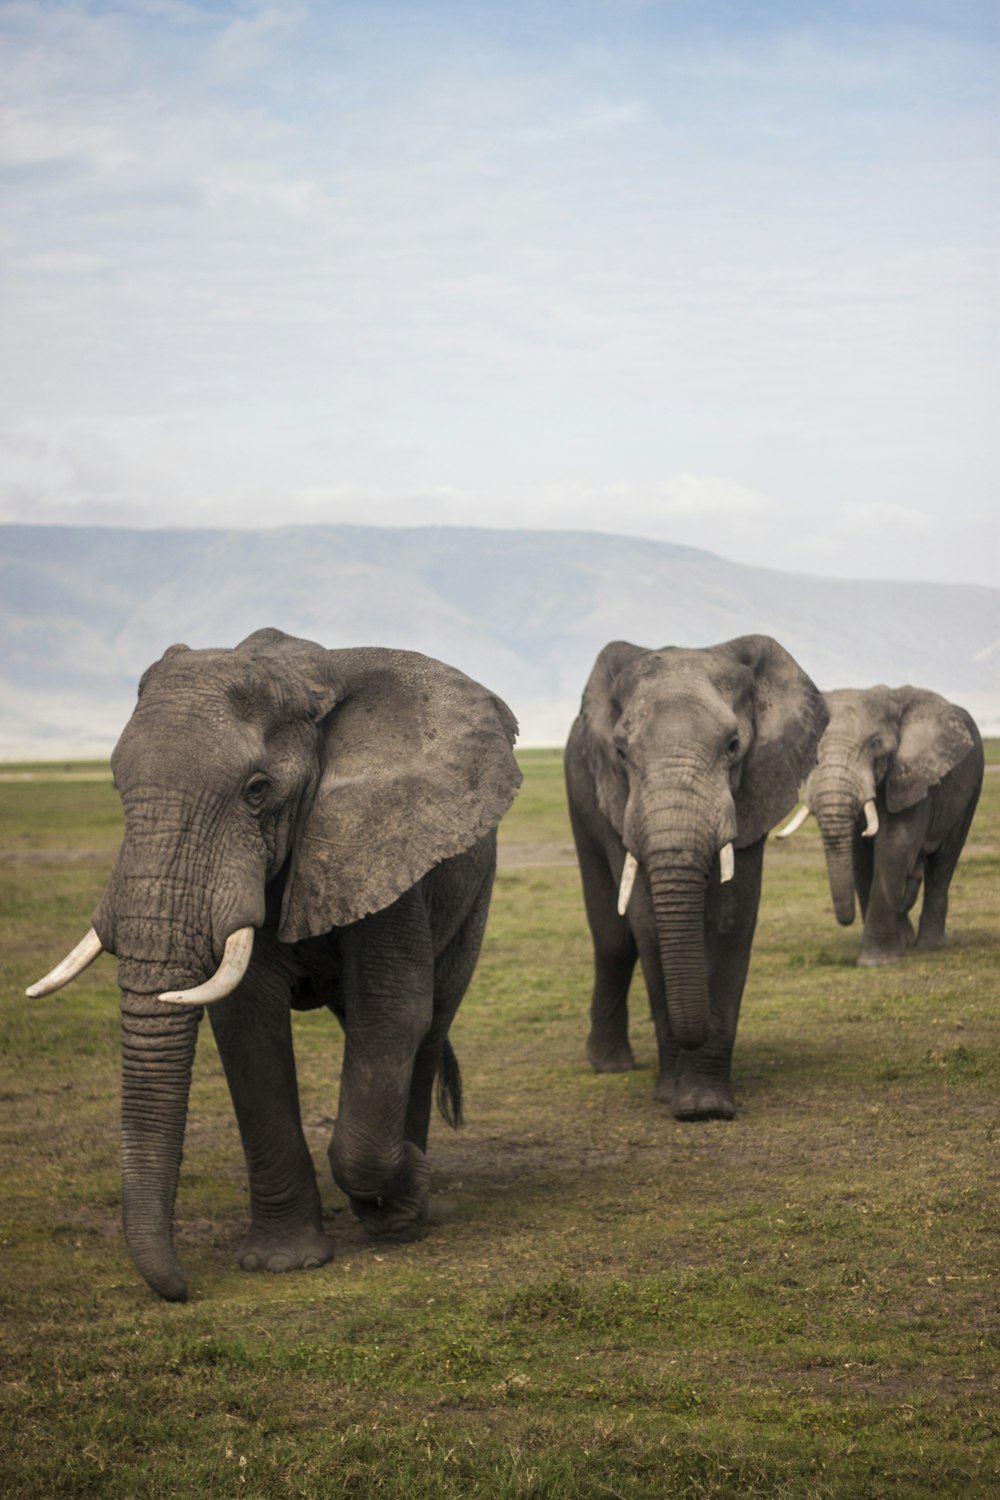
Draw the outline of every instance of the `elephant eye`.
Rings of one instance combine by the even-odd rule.
[[[733,736],[728,743],[727,748],[727,753],[731,758],[735,758],[740,753],[740,741],[738,736]]]
[[[620,743],[616,743],[615,750],[618,759],[623,765],[626,761],[627,757],[626,747]]]
[[[243,793],[244,800],[251,809],[256,811],[262,806],[272,789],[272,784],[267,776],[255,773],[245,785]]]

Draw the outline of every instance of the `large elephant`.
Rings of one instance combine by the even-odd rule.
[[[346,1034],[338,1117],[329,1152],[333,1176],[370,1232],[395,1233],[423,1216],[430,1176],[425,1154],[435,1076],[442,1111],[457,1123],[461,1084],[447,1032],[477,962],[495,869],[496,826],[522,780],[511,750],[517,727],[507,705],[457,670],[416,653],[376,648],[332,650],[265,628],[229,651],[172,647],[142,677],[137,704],[111,760],[125,815],[124,840],[90,933],[67,960],[27,993],[49,994],[105,949],[118,956],[121,995],[123,1219],[127,1246],[141,1274],[162,1298],[184,1300],[187,1285],[173,1248],[173,1217],[198,1023],[207,1004],[241,1132],[249,1176],[251,1221],[239,1251],[243,1268],[279,1271],[320,1265],[333,1254],[299,1112],[289,1010],[331,1006]]]
[[[659,1065],[655,1094],[679,1119],[732,1118],[735,1110],[729,1071],[759,902],[763,849],[768,830],[794,805],[800,783],[810,769],[827,716],[821,693],[788,653],[768,636],[750,635],[704,649],[647,649],[621,641],[609,644],[598,656],[567,744],[565,760],[569,805],[594,949],[595,975],[587,1056],[597,1072],[619,1071],[635,1066],[628,1036],[627,994],[637,957],[642,965],[656,1033]]]
[[[865,689],[838,689],[825,694],[831,719],[820,743],[817,765],[806,782],[801,810],[779,837],[795,831],[811,810],[820,825],[836,917],[843,926],[854,922],[856,891],[864,923],[859,965],[874,966],[895,962],[912,943],[929,949],[944,945],[949,886],[977,806],[984,770],[983,742],[970,713],[933,692],[910,686],[896,688],[880,685]],[[908,916],[923,881],[924,897],[917,937]]]

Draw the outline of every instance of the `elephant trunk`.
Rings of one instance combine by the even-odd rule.
[[[673,1037],[681,1048],[693,1050],[705,1044],[709,1031],[709,1000],[704,928],[707,872],[674,859],[654,858],[647,867],[665,988],[668,1018]]]
[[[845,753],[841,756],[831,757],[821,770],[814,772],[807,785],[808,801],[821,829],[831,894],[837,921],[842,925],[850,925],[855,919],[854,838],[862,808],[873,801],[875,794],[874,778],[870,770],[854,755]]]
[[[186,1300],[186,1280],[173,1250],[173,1214],[183,1146],[191,1078],[201,1007],[173,1008],[147,996],[123,991],[121,1005],[122,1094],[122,1179],[124,1236],[132,1259],[151,1288],[168,1301]]]
[[[855,918],[854,868],[853,861],[853,824],[849,823],[844,830],[835,830],[828,836],[825,831],[823,837],[829,882],[836,918],[841,925],[851,925]]]
[[[126,807],[126,838],[93,923],[104,947],[118,955],[121,1002],[122,1106],[122,1191],[124,1235],[133,1261],[153,1290],[167,1300],[183,1301],[187,1283],[174,1253],[172,1221],[184,1139],[192,1068],[202,1006],[162,1003],[159,994],[198,986],[216,970],[227,935],[234,929],[258,924],[263,919],[263,895],[232,861],[227,867],[222,848],[210,842],[160,835],[155,817],[146,803]],[[171,808],[173,828],[190,826],[181,804]]]

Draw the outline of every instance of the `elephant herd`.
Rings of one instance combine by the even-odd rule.
[[[173,646],[142,676],[137,704],[111,759],[126,818],[123,842],[88,936],[28,995],[51,994],[106,950],[119,958],[122,1071],[122,1194],[125,1241],[140,1274],[162,1298],[184,1300],[187,1285],[173,1246],[173,1222],[198,1024],[207,1006],[247,1156],[251,1211],[238,1259],[244,1268],[278,1271],[319,1266],[334,1254],[299,1113],[290,1010],[329,1006],[345,1031],[341,1094],[329,1158],[334,1178],[371,1234],[397,1234],[423,1218],[428,1192],[427,1138],[433,1097],[452,1124],[461,1118],[461,1079],[447,1033],[479,957],[496,863],[496,828],[522,780],[512,751],[517,723],[502,700],[454,668],[416,653],[378,648],[333,650],[265,628],[228,651]],[[659,1052],[655,1094],[680,1120],[733,1117],[730,1065],[759,903],[765,839],[805,794],[784,836],[811,812],[822,832],[837,920],[852,922],[856,895],[863,919],[860,964],[893,963],[909,945],[943,944],[949,885],[975,810],[983,774],[983,745],[971,716],[936,694],[910,687],[821,692],[786,650],[768,636],[750,635],[702,650],[609,643],[592,669],[565,751],[567,795],[595,961],[587,1057],[598,1072],[632,1068],[626,997],[637,960],[647,987]],[[917,934],[908,917],[922,883],[925,895]]]

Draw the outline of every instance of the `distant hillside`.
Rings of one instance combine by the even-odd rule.
[[[0,526],[0,757],[106,755],[131,709],[140,672],[170,644],[232,645],[260,626],[273,625],[331,646],[383,644],[418,650],[450,661],[498,692],[516,711],[525,745],[563,742],[595,655],[608,640],[622,637],[647,646],[708,644],[752,631],[772,634],[790,650],[821,687],[910,682],[935,689],[967,705],[987,731],[1000,732],[1000,590],[973,586],[839,581],[739,566],[704,551],[611,535],[443,528],[292,527],[266,531],[164,530]]]

